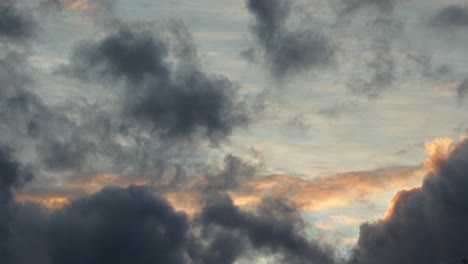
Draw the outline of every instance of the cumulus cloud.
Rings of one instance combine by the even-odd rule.
[[[123,111],[127,117],[139,121],[145,126],[149,126],[161,136],[167,139],[174,138],[192,138],[198,135],[216,142],[226,139],[235,128],[247,125],[249,118],[245,102],[238,97],[238,86],[222,76],[208,74],[203,71],[197,60],[196,50],[187,31],[179,24],[171,30],[171,36],[176,44],[172,45],[165,40],[163,36],[157,36],[148,30],[127,27],[123,27],[99,41],[82,44],[73,52],[68,65],[64,65],[60,71],[66,74],[86,80],[93,80],[110,82],[115,86],[120,80],[125,83],[126,90],[123,96]],[[177,60],[174,64],[169,61],[169,55],[175,56]]]
[[[276,0],[272,1],[262,0],[246,0],[246,6],[250,13],[255,17],[255,21],[252,26],[251,30],[260,48],[261,55],[266,63],[271,72],[272,76],[279,78],[316,68],[322,68],[328,66],[333,59],[335,48],[332,43],[322,32],[308,28],[293,30],[287,28],[287,20],[293,15],[291,11],[291,1],[287,0]],[[248,53],[249,57],[255,54],[253,49]]]
[[[187,237],[188,223],[185,215],[174,211],[166,202],[155,197],[145,188],[131,187],[127,189],[116,189],[108,188],[93,196],[80,199],[52,215],[50,225],[50,247],[51,263],[156,263],[185,263],[183,251],[185,241]]]
[[[66,206],[53,212],[49,213],[34,205],[18,205],[14,218],[16,222],[12,225],[14,236],[8,237],[8,245],[5,249],[5,254],[12,257],[1,263],[15,264],[24,263],[33,259],[38,263],[45,264],[64,263],[160,263],[233,263],[241,259],[254,261],[260,257],[274,255],[274,263],[335,263],[336,255],[330,248],[314,240],[307,239],[304,235],[305,224],[302,220],[299,212],[293,204],[281,199],[264,200],[257,206],[248,211],[240,209],[226,195],[205,205],[199,213],[192,218],[176,210],[164,200],[158,197],[155,190],[147,187],[130,186],[124,189],[116,187],[104,189],[96,194],[78,199]]]
[[[208,206],[203,209],[201,217],[204,223],[213,224],[228,230],[232,232],[236,231],[245,236],[255,249],[261,250],[267,249],[270,254],[280,254],[280,263],[319,263],[328,264],[335,263],[335,256],[331,249],[320,245],[316,242],[308,240],[301,235],[301,219],[299,213],[296,208],[280,199],[264,200],[255,213],[250,213],[239,210],[228,197],[226,199]]]
[[[427,174],[421,187],[417,187],[412,189],[399,192],[395,196],[385,218],[374,223],[363,224],[360,229],[360,238],[350,263],[453,263],[460,262],[462,257],[466,255],[466,245],[468,241],[466,234],[466,223],[468,219],[466,206],[468,197],[466,190],[468,183],[467,172],[468,140],[464,139],[457,144],[453,145],[450,140],[440,140],[428,146],[430,157],[427,163],[431,171]]]

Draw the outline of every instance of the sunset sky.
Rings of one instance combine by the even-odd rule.
[[[468,253],[468,161],[468,70],[468,2],[457,0],[61,0],[0,0],[0,264],[108,264],[133,263],[196,264],[261,263],[380,264],[459,263]]]

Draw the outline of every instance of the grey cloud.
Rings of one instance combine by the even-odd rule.
[[[468,27],[468,7],[459,5],[452,5],[446,7],[437,13],[431,20],[431,24],[437,27],[450,28],[463,28]]]
[[[184,254],[184,245],[189,227],[187,218],[184,214],[178,213],[164,201],[156,198],[151,191],[142,187],[130,187],[126,189],[118,189],[108,188],[93,196],[77,200],[70,205],[52,215],[49,227],[49,235],[51,263],[87,263],[91,264],[98,263],[166,263],[170,264],[185,263]]]
[[[460,84],[457,88],[457,96],[460,98],[464,98],[468,92],[468,78],[461,82]]]
[[[365,61],[365,65],[370,73],[365,77],[356,77],[348,83],[348,89],[354,94],[360,96],[364,96],[370,99],[375,99],[380,97],[387,89],[391,88],[398,77],[397,66],[398,61],[394,58],[393,45],[396,38],[401,36],[405,27],[401,22],[396,20],[390,13],[378,13],[372,16],[367,25],[369,32],[369,52],[371,57]],[[362,61],[362,56],[357,59]]]
[[[256,250],[266,250],[271,254],[281,254],[281,263],[319,263],[324,264],[331,263],[335,263],[334,255],[331,250],[305,238],[301,234],[302,227],[299,213],[295,207],[281,199],[276,199],[265,200],[255,213],[244,212],[235,206],[230,199],[226,198],[207,206],[203,211],[201,216],[205,224],[211,224],[232,232],[244,235]]]
[[[341,12],[345,14],[354,12],[360,9],[372,7],[383,13],[387,13],[393,11],[395,7],[402,0],[341,0]]]
[[[317,111],[317,115],[318,114],[331,119],[340,119],[344,114],[349,113],[355,111],[358,107],[358,106],[357,102],[350,101],[348,102],[336,103],[330,106],[322,108]]]
[[[29,14],[23,12],[17,8],[17,0],[5,0],[0,3],[0,38],[3,38],[7,40],[11,40],[20,41],[29,38],[33,36],[36,28],[32,18]]]
[[[16,203],[14,199],[14,191],[32,179],[32,174],[14,158],[9,148],[2,146],[0,149],[0,263],[10,263],[12,257],[10,250],[10,241],[13,231],[11,226],[15,224],[14,217],[16,207]]]
[[[246,259],[252,260],[264,255],[274,255],[274,263],[335,263],[335,256],[331,248],[321,245],[317,242],[306,239],[304,235],[304,224],[296,207],[279,198],[264,200],[260,206],[252,210],[244,211],[234,205],[230,198],[222,195],[216,200],[211,201],[200,213],[192,218],[174,210],[167,202],[157,197],[155,190],[145,187],[131,186],[127,188],[107,188],[95,194],[72,201],[69,205],[50,213],[33,204],[17,205],[11,224],[11,236],[7,237],[6,252],[9,258],[1,262],[9,264],[24,264],[32,262],[43,264],[68,263],[168,263],[227,264]]]
[[[70,59],[70,64],[62,67],[61,72],[86,80],[112,81],[114,85],[121,80],[126,86],[123,104],[123,111],[129,117],[140,122],[145,126],[149,126],[161,136],[167,139],[174,138],[192,138],[198,135],[210,139],[213,143],[226,139],[231,133],[233,129],[247,125],[249,118],[245,102],[240,99],[237,92],[238,87],[226,78],[221,76],[206,74],[196,60],[196,50],[191,41],[189,34],[179,27],[173,34],[176,45],[171,45],[161,37],[156,36],[150,31],[124,27],[116,32],[107,36],[99,42],[83,44],[76,49]],[[170,53],[174,51],[177,61],[173,65],[169,60]]]
[[[408,53],[407,58],[421,68],[421,75],[424,77],[432,79],[439,79],[445,77],[450,74],[452,70],[448,65],[444,64],[438,65],[434,65],[433,59],[430,55],[426,54],[409,54]]]
[[[61,171],[62,170],[73,170],[78,171],[86,165],[87,163],[88,154],[94,152],[96,148],[93,142],[87,142],[78,136],[74,136],[69,140],[60,142],[62,141],[53,140],[50,142],[42,142],[44,143],[40,152],[41,159],[44,162],[48,169]]]
[[[363,224],[360,229],[360,238],[350,263],[360,263],[364,264],[371,263],[405,263],[458,263],[466,254],[466,246],[468,242],[466,222],[468,221],[467,207],[468,201],[468,194],[466,190],[468,183],[466,175],[468,171],[468,141],[464,140],[458,143],[448,157],[434,160],[436,168],[427,175],[421,187],[399,192],[395,197],[387,218],[374,223]]]
[[[327,37],[322,32],[313,30],[309,28],[294,30],[287,29],[286,22],[291,17],[291,2],[288,0],[276,0],[272,1],[262,0],[247,0],[246,5],[248,9],[255,17],[255,22],[252,26],[252,31],[261,51],[263,57],[273,76],[280,79],[286,76],[316,68],[322,68],[331,64],[335,51],[335,47]],[[254,55],[254,51],[250,50],[244,54],[249,57]]]
[[[385,50],[378,51],[373,58],[367,64],[372,73],[369,79],[358,79],[354,80],[349,83],[349,88],[352,93],[358,95],[363,95],[371,99],[378,98],[381,94],[385,90],[392,85],[395,80],[395,62],[392,56],[386,48]]]

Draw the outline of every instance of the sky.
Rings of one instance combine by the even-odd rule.
[[[468,103],[468,52],[468,2],[457,0],[11,0],[0,0],[0,264],[80,264],[161,263],[170,264],[315,263],[319,264],[460,263],[468,253],[468,164]]]

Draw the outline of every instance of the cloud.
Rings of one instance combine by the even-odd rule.
[[[52,215],[50,223],[50,253],[51,263],[137,263],[185,263],[183,250],[189,226],[185,215],[174,211],[166,202],[157,198],[147,189],[143,187],[131,187],[124,189],[108,188],[90,197],[80,199]]]
[[[15,222],[15,216],[16,204],[14,198],[14,192],[24,184],[32,179],[32,174],[18,162],[13,156],[10,149],[2,145],[0,148],[0,263],[9,263],[12,256],[9,250],[9,243],[13,233],[12,226]]]
[[[263,256],[274,256],[273,263],[334,263],[337,257],[330,247],[306,238],[304,230],[305,226],[297,207],[283,199],[267,199],[247,211],[235,206],[228,196],[222,195],[206,204],[196,215],[190,218],[185,214],[177,211],[164,200],[157,196],[157,191],[149,187],[130,186],[126,188],[108,187],[95,194],[74,200],[67,206],[49,213],[32,204],[19,206],[15,218],[14,239],[10,239],[8,249],[13,257],[8,264],[26,263],[34,258],[39,264],[72,263],[162,263],[224,263],[229,264],[242,259],[254,261]]]
[[[451,29],[468,27],[468,7],[459,5],[452,5],[446,7],[441,10],[431,19],[430,23],[434,26],[442,28],[449,28]]]
[[[426,171],[418,166],[391,167],[372,171],[360,171],[324,176],[308,180],[292,175],[270,175],[259,177],[262,167],[262,161],[245,161],[229,154],[225,158],[223,166],[203,169],[201,176],[185,175],[176,169],[170,177],[128,177],[109,173],[93,175],[87,178],[72,179],[63,182],[61,187],[48,186],[31,186],[17,195],[19,200],[39,203],[51,208],[60,207],[79,197],[98,192],[107,186],[124,187],[131,185],[148,185],[159,190],[159,195],[167,199],[172,206],[191,215],[200,210],[202,205],[211,200],[216,200],[220,194],[228,193],[236,206],[243,207],[256,206],[269,197],[283,197],[295,203],[301,211],[313,212],[333,208],[340,208],[350,205],[351,201],[364,200],[367,196],[393,189],[398,189],[416,186]]]
[[[421,168],[415,167],[392,167],[373,171],[352,172],[334,175],[319,177],[312,180],[307,180],[292,176],[286,175],[275,175],[258,179],[245,183],[242,188],[230,192],[233,199],[238,205],[258,202],[262,197],[287,197],[305,211],[315,211],[329,208],[333,208],[347,206],[350,202],[374,193],[381,192],[390,188],[394,188],[411,186],[412,182],[420,178],[424,172]],[[348,187],[353,185],[353,189]]]
[[[318,114],[330,119],[340,119],[344,114],[356,111],[357,110],[359,106],[357,102],[351,101],[346,102],[336,103],[330,106],[325,107],[318,110],[317,113]]]
[[[291,11],[291,2],[288,0],[275,0],[271,1],[263,0],[246,0],[246,6],[250,13],[256,18],[251,30],[260,48],[261,54],[272,75],[276,78],[280,78],[316,68],[322,68],[331,64],[335,51],[335,47],[327,37],[322,32],[313,30],[309,28],[291,30],[287,28],[286,21],[292,16]],[[248,56],[255,55],[255,49],[245,53]]]
[[[428,163],[430,171],[425,178],[422,186],[399,192],[395,196],[385,218],[374,223],[363,224],[360,229],[360,238],[350,263],[454,263],[459,262],[466,254],[466,246],[468,242],[466,226],[468,219],[466,204],[468,203],[468,198],[466,190],[468,183],[467,172],[468,140],[462,139],[459,143],[453,144],[448,140],[440,140],[428,145],[429,158]]]
[[[97,42],[84,43],[74,50],[69,63],[61,68],[60,72],[85,80],[94,80],[103,82],[115,87],[120,82],[124,82],[126,89],[123,96],[123,113],[132,120],[136,120],[141,125],[148,127],[162,137],[168,139],[182,139],[193,138],[197,136],[208,139],[213,142],[218,142],[227,138],[235,128],[244,126],[248,123],[249,119],[245,102],[238,97],[238,86],[222,76],[208,74],[203,71],[197,60],[196,49],[192,42],[190,35],[180,23],[172,27],[169,34],[173,42],[168,43],[163,36],[157,36],[148,30],[128,27],[122,27]],[[170,54],[178,60],[172,63],[169,59]]]
[[[380,12],[385,13],[392,12],[397,4],[402,1],[400,0],[341,0],[341,12],[345,14],[354,12],[360,9],[367,8],[371,7],[376,9]]]
[[[16,0],[5,0],[0,3],[0,38],[7,40],[22,41],[31,38],[34,34],[36,28],[32,18],[29,14],[23,12],[22,10],[18,9]]]
[[[227,198],[204,208],[201,214],[201,218],[204,223],[213,224],[236,233],[236,231],[245,236],[252,245],[254,249],[262,250],[267,249],[269,253],[277,254],[281,254],[280,263],[323,263],[321,264],[335,263],[335,256],[331,249],[320,245],[313,241],[310,241],[301,235],[301,219],[299,213],[296,208],[280,199],[264,200],[255,213],[244,212],[238,209],[229,198]]]
[[[468,78],[467,78],[456,87],[457,92],[457,96],[460,98],[464,98],[468,92]]]

